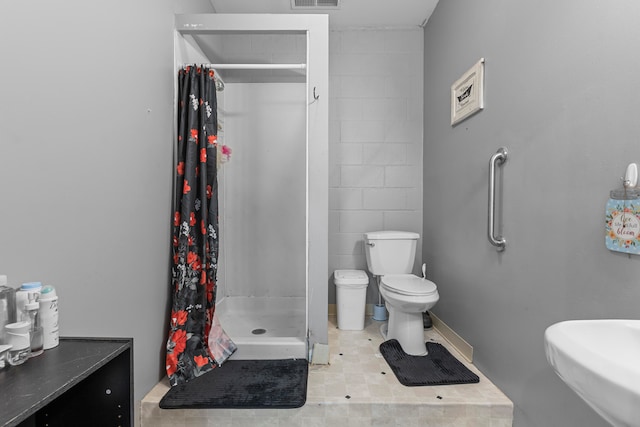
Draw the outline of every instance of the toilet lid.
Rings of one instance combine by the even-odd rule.
[[[432,281],[418,277],[412,274],[400,274],[396,275],[386,275],[381,278],[381,285],[393,292],[405,295],[420,295],[422,296],[431,294],[437,292],[437,287]]]

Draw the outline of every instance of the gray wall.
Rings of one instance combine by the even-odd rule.
[[[56,286],[60,299],[60,333],[65,336],[132,336],[134,340],[136,400],[142,398],[163,374],[168,300],[170,211],[172,176],[173,94],[173,13],[212,12],[207,0],[151,0],[96,2],[69,0],[62,5],[55,1],[1,2],[0,11],[0,50],[3,56],[0,76],[0,273],[7,274],[13,287],[25,281],[37,280]]]
[[[547,325],[570,318],[638,318],[640,258],[608,251],[604,244],[604,208],[610,190],[617,187],[628,162],[640,162],[640,134],[635,87],[640,66],[640,56],[633,53],[640,36],[640,3],[630,0],[602,1],[501,1],[441,0],[425,29],[424,189],[423,254],[430,266],[430,278],[437,283],[441,298],[434,312],[475,347],[475,364],[515,402],[515,427],[548,426],[602,426],[606,424],[553,373],[544,356],[543,334]],[[451,128],[449,86],[481,57],[486,58],[486,110]],[[506,251],[499,255],[486,240],[488,159],[501,146],[506,146],[511,154],[503,169],[501,230],[508,241]]]

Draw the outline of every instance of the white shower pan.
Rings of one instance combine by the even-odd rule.
[[[244,360],[255,360],[297,358],[306,358],[306,305],[304,297],[236,297],[224,297],[216,306],[217,315],[225,331],[239,348],[229,359]]]

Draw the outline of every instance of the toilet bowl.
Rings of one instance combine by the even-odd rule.
[[[396,339],[407,354],[417,356],[427,355],[424,335],[424,326],[422,313],[433,307],[439,299],[436,285],[425,278],[410,274],[413,267],[417,242],[419,237],[417,233],[397,231],[380,231],[364,233],[367,265],[371,273],[379,278],[379,291],[389,313],[389,318],[386,331],[385,339]]]
[[[410,274],[392,274],[381,277],[379,290],[389,312],[389,319],[385,339],[397,339],[404,352],[410,355],[419,356],[426,355],[427,351],[424,338],[423,317],[422,313],[432,308],[440,300],[436,285],[432,281]]]

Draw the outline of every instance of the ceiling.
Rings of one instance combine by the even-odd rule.
[[[318,13],[329,14],[330,28],[381,28],[412,27],[423,25],[430,17],[439,0],[339,0],[338,8],[326,9],[309,7],[292,9],[292,0],[210,0],[216,13],[276,13],[280,14],[293,13]]]

